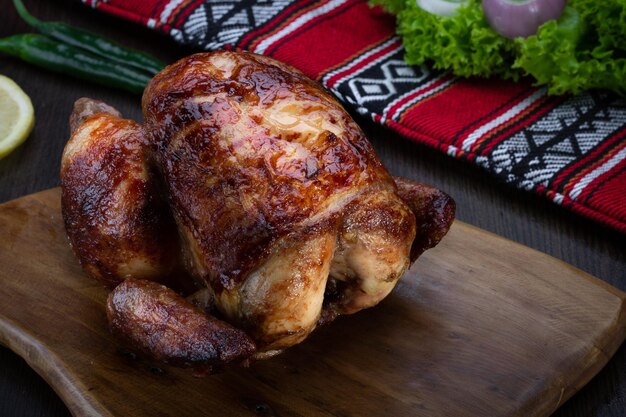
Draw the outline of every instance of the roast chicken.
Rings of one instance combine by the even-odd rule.
[[[303,340],[319,325],[375,305],[391,292],[399,278],[423,251],[437,244],[447,231],[454,217],[454,201],[439,189],[390,176],[377,157],[362,131],[336,100],[313,81],[286,64],[256,54],[221,51],[191,55],[162,70],[147,86],[142,101],[144,124],[122,118],[117,110],[97,100],[78,99],[70,120],[72,134],[63,153],[61,173],[63,217],[70,243],[86,274],[112,289],[106,307],[111,331],[135,348],[163,362],[212,370],[231,362],[239,363],[271,356]]]

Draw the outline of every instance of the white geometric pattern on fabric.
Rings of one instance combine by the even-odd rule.
[[[388,101],[393,96],[398,94],[397,84],[404,84],[405,86],[401,88],[401,92],[406,92],[407,88],[406,84],[421,86],[421,83],[430,75],[430,71],[424,67],[412,67],[402,60],[392,59],[377,65],[375,69],[382,77],[378,78],[368,77],[353,77],[349,78],[348,84],[355,100],[360,105],[373,101]],[[372,68],[364,68],[369,70],[370,73]],[[357,74],[350,74],[353,76]]]
[[[440,74],[438,71],[432,72],[425,66],[411,66],[403,60],[404,49],[399,47],[373,60],[357,70],[352,71],[334,83],[331,90],[339,97],[354,106],[359,113],[384,115],[384,108],[395,100],[413,92],[425,85],[432,79]],[[348,62],[340,69],[335,69],[332,73],[340,73],[345,68],[353,66],[355,62]]]
[[[261,26],[294,2],[294,0],[232,0],[228,1],[220,0],[205,0],[188,17],[181,29],[172,29],[170,33],[179,43],[196,45],[205,50],[213,50],[220,49],[230,44],[235,44],[239,39],[252,30]]]
[[[608,137],[626,124],[626,115],[621,101],[615,99],[611,101],[607,95],[603,94],[598,95],[584,94],[572,98],[555,108],[536,122],[498,144],[489,155],[476,157],[476,163],[497,174],[507,182],[525,189],[532,189],[539,185],[548,186],[550,182],[561,170],[587,154]]]
[[[355,100],[360,105],[373,101],[388,101],[391,96],[397,95],[398,91],[394,85],[401,83],[409,83],[418,84],[428,76],[429,72],[421,70],[419,75],[416,69],[408,65],[403,60],[390,60],[379,66],[383,77],[379,79],[356,77],[349,80],[348,84]]]

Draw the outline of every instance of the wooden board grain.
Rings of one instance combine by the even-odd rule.
[[[427,252],[402,279],[392,294],[377,307],[339,320],[315,332],[308,340],[275,358],[205,378],[195,378],[186,370],[157,367],[144,359],[128,356],[107,331],[103,306],[107,291],[84,277],[68,245],[60,218],[59,189],[53,189],[0,205],[0,341],[19,354],[50,383],[76,416],[195,416],[199,415],[362,416],[547,416],[588,381],[604,365],[626,337],[625,294],[556,259],[459,222],[439,246]]]

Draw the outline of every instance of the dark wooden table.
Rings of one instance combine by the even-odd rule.
[[[477,168],[406,140],[365,120],[357,119],[367,131],[380,157],[392,173],[432,184],[445,190],[454,197],[457,203],[459,219],[557,257],[626,291],[626,237],[573,214],[537,196],[502,185]],[[26,143],[0,162],[0,202],[59,185],[60,155],[69,133],[67,120],[73,101],[82,96],[98,98],[112,104],[130,118],[141,119],[140,97],[41,70],[12,58],[0,56],[0,73],[15,79],[32,99],[36,114],[35,129]],[[162,36],[128,23],[104,16],[81,5],[76,0],[38,1],[24,1],[33,14],[47,20],[60,20],[84,27],[117,40],[129,46],[149,51],[168,62],[190,53]],[[5,417],[18,416],[61,416],[70,414],[50,387],[19,357],[4,347],[0,347],[0,415]],[[559,417],[626,417],[626,345],[623,345],[605,368],[582,390],[555,413]],[[2,0],[2,12],[0,19],[0,36],[30,31],[28,27],[20,21],[7,0]]]

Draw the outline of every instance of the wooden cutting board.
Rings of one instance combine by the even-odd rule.
[[[625,294],[577,269],[534,250],[458,222],[439,246],[427,252],[401,280],[394,292],[377,307],[338,320],[314,333],[307,341],[272,359],[205,378],[194,378],[189,371],[160,367],[126,353],[106,329],[104,307],[107,291],[83,275],[67,243],[60,214],[60,192],[56,188],[0,205],[0,342],[17,352],[56,390],[75,416],[188,416],[210,415],[315,416],[548,416],[599,371],[624,340],[626,332]]]

